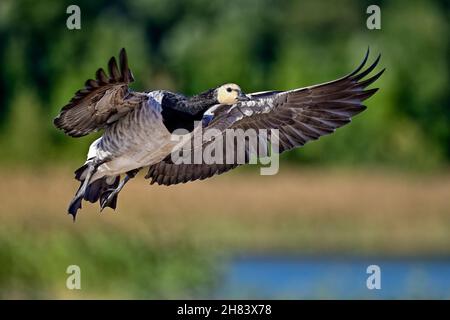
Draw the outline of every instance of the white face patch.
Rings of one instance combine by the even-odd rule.
[[[240,94],[241,90],[239,86],[233,83],[229,83],[221,86],[217,89],[217,99],[220,104],[226,104],[230,105],[234,104],[238,102],[238,95]]]

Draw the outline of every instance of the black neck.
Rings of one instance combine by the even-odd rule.
[[[214,88],[191,97],[186,97],[182,95],[170,92],[166,92],[164,96],[163,107],[166,107],[193,115],[202,114],[209,108],[214,105],[218,103],[217,100]]]
[[[191,97],[186,97],[180,94],[165,92],[161,104],[162,110],[163,121],[170,133],[177,129],[182,128],[192,131],[193,130],[194,122],[201,120],[205,111],[217,103],[217,99],[215,95],[214,89],[212,89]]]
[[[187,109],[189,113],[194,114],[202,113],[202,114],[209,108],[217,103],[217,98],[216,98],[214,90],[209,90],[194,96],[186,98],[185,102],[185,106]]]

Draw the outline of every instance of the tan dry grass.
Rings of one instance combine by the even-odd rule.
[[[94,228],[101,232],[124,231],[135,237],[145,236],[150,239],[166,242],[188,239],[206,247],[230,248],[237,250],[290,250],[306,252],[354,251],[396,253],[450,253],[450,173],[435,175],[421,175],[401,174],[383,171],[283,170],[277,176],[259,176],[256,171],[231,173],[202,182],[197,182],[169,187],[151,186],[140,176],[125,188],[119,200],[118,214],[98,214],[98,205],[85,204],[74,225],[65,213],[66,206],[77,187],[68,168],[35,172],[24,170],[2,171],[2,179],[0,183],[2,225],[27,230],[41,230],[42,237],[50,230],[72,233]]]

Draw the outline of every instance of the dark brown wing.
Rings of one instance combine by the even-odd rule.
[[[128,84],[134,81],[132,73],[128,66],[126,51],[122,49],[119,56],[120,62],[119,67],[114,56],[109,60],[108,67],[109,75],[101,68],[97,70],[95,80],[91,79],[87,80],[84,89],[79,90],[66,106],[63,107],[60,113],[54,120],[54,125],[72,137],[80,137],[102,128],[113,122],[128,112],[134,107],[138,105],[134,99],[127,99],[134,95],[129,92]]]
[[[228,108],[220,107],[214,113],[214,117],[207,128],[217,128],[222,131],[229,128],[246,130],[251,129],[278,129],[279,147],[279,153],[303,145],[309,141],[331,133],[336,129],[350,122],[352,117],[366,109],[362,102],[374,94],[379,89],[371,89],[365,90],[365,88],[378,79],[384,71],[384,69],[368,79],[362,81],[375,67],[379,63],[380,56],[378,56],[374,63],[365,70],[360,73],[368,58],[368,51],[361,65],[352,73],[338,80],[314,86],[282,92],[276,91],[251,94],[251,101],[239,103]],[[150,167],[146,177],[152,179],[151,183],[155,183],[167,185],[202,179],[233,169],[240,164],[225,162],[221,164],[174,164],[169,155],[166,159]],[[246,163],[251,157],[252,146],[246,146],[245,154]],[[203,149],[215,141],[207,141],[201,145]]]

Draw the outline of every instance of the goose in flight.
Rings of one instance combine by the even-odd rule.
[[[54,125],[71,137],[80,137],[102,129],[103,135],[91,144],[85,164],[75,171],[75,178],[80,182],[80,186],[69,206],[68,211],[74,218],[83,201],[100,202],[101,211],[107,207],[115,209],[117,204],[117,196],[124,186],[142,167],[149,167],[146,178],[151,179],[151,184],[170,185],[207,178],[233,169],[242,163],[178,163],[173,161],[171,155],[177,145],[171,135],[182,129],[189,134],[195,131],[194,123],[199,122],[204,129],[216,129],[220,134],[226,130],[277,129],[280,153],[303,145],[310,140],[315,140],[350,122],[352,117],[367,109],[362,103],[379,89],[365,89],[379,78],[385,69],[364,80],[378,64],[380,56],[367,68],[363,70],[369,55],[369,49],[358,68],[348,75],[333,81],[313,86],[285,91],[267,91],[258,93],[244,94],[237,84],[228,83],[190,97],[164,90],[137,93],[128,87],[135,80],[128,65],[126,51],[121,49],[118,64],[113,56],[109,61],[107,74],[101,67],[96,73],[96,79],[87,80],[83,89],[79,90],[54,120]],[[212,140],[206,140],[200,144],[200,149],[206,149]],[[247,148],[244,164],[249,160]]]

